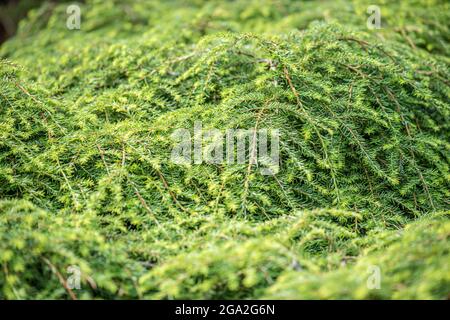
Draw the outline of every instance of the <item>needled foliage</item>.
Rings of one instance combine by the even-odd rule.
[[[67,30],[65,5],[46,5],[31,13],[16,36],[1,48],[0,68],[0,298],[147,298],[156,299],[223,298],[446,298],[449,290],[448,266],[449,118],[448,2],[440,1],[381,3],[383,30],[366,30],[367,1],[172,1],[88,1],[80,6],[82,14],[81,30]],[[226,129],[271,129],[280,131],[280,167],[277,175],[262,175],[260,169],[269,166],[262,158],[255,165],[241,164],[175,164],[170,157],[176,143],[171,134],[182,127],[191,131],[199,120],[204,130],[216,128],[225,135]],[[81,290],[67,288],[67,268],[74,265],[82,269]],[[380,267],[382,278],[381,289],[368,289],[366,283],[368,266]]]
[[[265,298],[280,299],[294,299],[299,296],[308,299],[390,299],[431,299],[435,298],[448,299],[447,293],[450,285],[450,275],[441,271],[448,269],[449,241],[450,226],[447,214],[439,213],[431,217],[408,225],[404,230],[395,232],[385,232],[370,240],[375,242],[372,247],[351,267],[341,268],[325,274],[320,272],[287,272],[280,277],[278,283],[269,289]],[[379,266],[381,271],[385,269],[379,290],[370,290],[367,285],[370,266]],[[422,279],[419,281],[412,280],[418,278]]]

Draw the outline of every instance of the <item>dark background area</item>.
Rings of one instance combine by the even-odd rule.
[[[54,3],[70,2],[71,1],[57,0],[0,0],[0,45],[5,41],[16,33],[19,21],[24,18],[25,18],[29,10],[36,8],[40,6],[45,2]]]

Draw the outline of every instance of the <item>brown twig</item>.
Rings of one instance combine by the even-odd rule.
[[[187,212],[187,210],[180,204],[175,195],[170,189],[170,188],[164,176],[161,171],[155,168],[155,169],[163,183],[165,187],[168,191],[174,201],[183,211]]]
[[[291,89],[291,90],[296,98],[297,102],[302,109],[303,107],[303,105],[300,99],[299,95],[296,90],[293,84],[289,74],[288,70],[285,65],[283,68],[284,74],[286,78]]]
[[[108,174],[109,174],[109,169],[105,160],[104,153],[103,149],[101,148],[99,144],[96,145],[98,149],[102,160]]]
[[[66,280],[64,278],[58,270],[47,258],[43,257],[42,256],[42,260],[49,266],[51,270],[57,277],[59,281],[64,288],[67,292],[71,298],[73,300],[77,300],[77,298],[73,291],[71,290],[67,284]]]
[[[351,41],[358,43],[364,50],[365,51],[367,51],[367,47],[369,44],[369,43],[363,40],[358,39],[349,37],[344,37],[346,38],[338,38],[338,40]]]

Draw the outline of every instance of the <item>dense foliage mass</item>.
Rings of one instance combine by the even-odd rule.
[[[42,298],[149,298],[153,299],[210,298],[395,298],[446,299],[450,291],[449,256],[449,146],[449,35],[450,7],[445,0],[381,1],[382,29],[369,31],[366,26],[368,1],[290,1],[286,0],[186,1],[88,1],[80,5],[82,14],[81,30],[66,29],[66,5],[43,5],[23,22],[17,36],[3,45],[0,55],[0,298],[17,299]],[[262,176],[254,164],[175,164],[169,160],[174,144],[171,134],[177,128],[194,128],[194,121],[201,121],[204,128],[237,129],[267,128],[280,130],[281,170],[274,176]],[[81,270],[81,290],[70,289],[66,282],[68,266],[78,266]],[[367,287],[368,270],[375,265],[382,272],[380,289]]]

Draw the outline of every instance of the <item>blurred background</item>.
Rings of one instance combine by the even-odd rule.
[[[68,0],[0,0],[0,46],[7,39],[15,34],[18,26],[19,21],[24,18],[27,14],[29,10],[40,6],[45,2],[52,4],[55,4],[63,2],[71,2]]]

